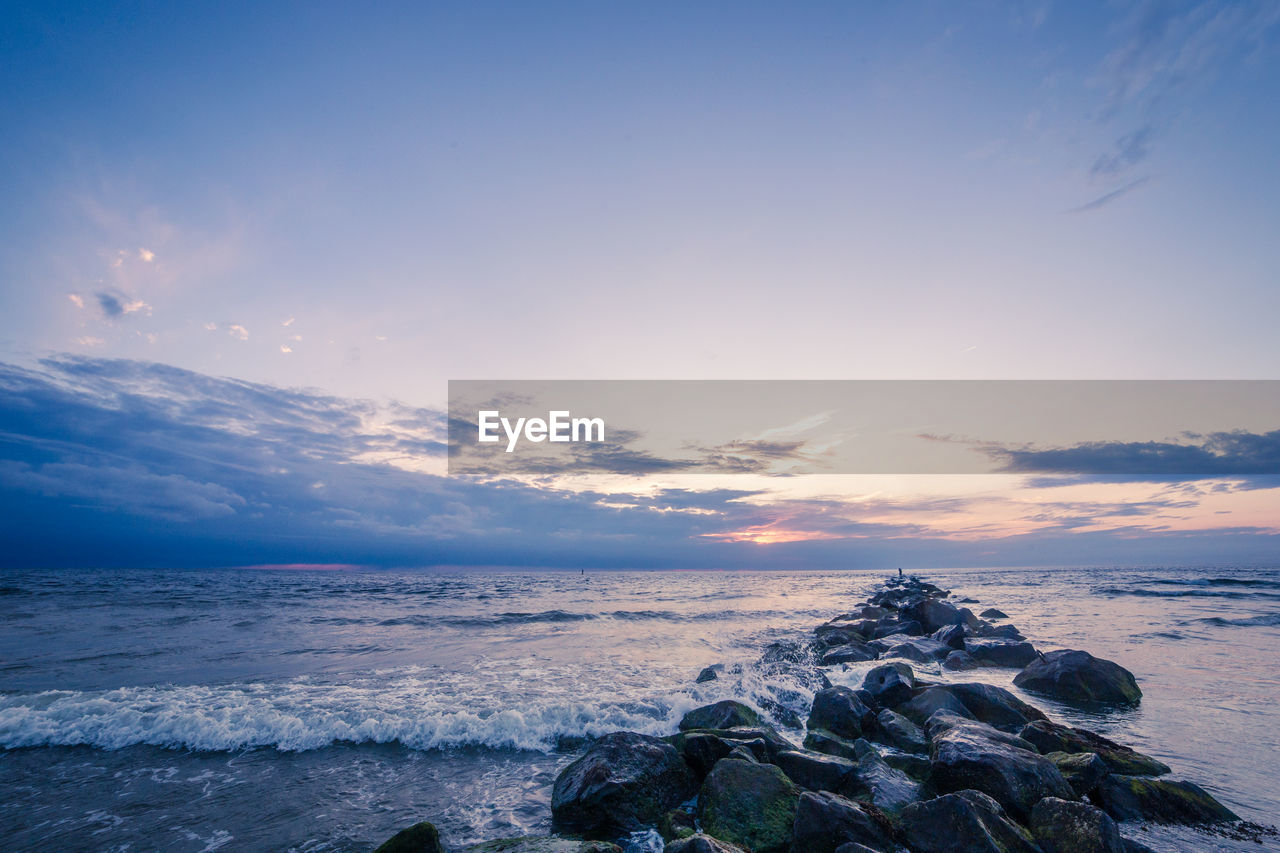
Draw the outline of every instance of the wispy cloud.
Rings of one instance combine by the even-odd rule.
[[[1149,178],[1145,176],[1134,180],[1118,188],[1104,194],[1086,203],[1066,211],[1070,213],[1085,213],[1097,210],[1149,184]]]

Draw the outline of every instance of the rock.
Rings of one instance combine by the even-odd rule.
[[[861,755],[852,776],[847,780],[849,795],[868,798],[872,804],[889,815],[896,815],[909,805],[921,799],[921,786],[902,771],[890,766],[872,747]]]
[[[668,843],[664,849],[664,853],[747,853],[740,847],[722,841],[707,835],[699,833],[686,838]]]
[[[1155,850],[1133,839],[1127,838],[1122,838],[1123,844],[1123,850],[1127,853],[1158,853]]]
[[[878,620],[870,635],[872,639],[885,637],[895,634],[899,634],[919,636],[925,633],[922,625],[918,621],[893,616]]]
[[[1009,820],[1001,806],[989,796],[975,790],[963,790],[909,806],[902,812],[900,824],[904,840],[914,853],[1042,853],[1026,830]]]
[[[789,846],[800,791],[777,766],[725,759],[717,764],[704,782],[699,798],[699,819],[704,830],[716,838],[746,847],[757,853],[785,853]]]
[[[947,684],[944,688],[951,692],[964,706],[974,718],[1005,731],[1017,731],[1029,722],[1047,719],[1043,712],[1016,697],[1013,693],[1003,688],[979,682]]]
[[[842,792],[848,790],[849,778],[855,771],[857,765],[852,760],[818,752],[792,750],[779,752],[774,763],[794,782],[804,788],[815,791]]]
[[[951,651],[950,647],[933,639],[920,637],[922,638],[910,638],[894,644],[881,654],[881,658],[901,658],[922,663],[931,663],[945,658]]]
[[[1037,659],[1037,653],[1030,642],[1006,639],[988,639],[971,637],[965,639],[965,650],[980,663],[987,666],[1008,667],[1024,667]]]
[[[1239,820],[1239,817],[1198,786],[1190,782],[1164,780],[1138,776],[1110,775],[1103,779],[1092,794],[1096,802],[1116,821],[1139,820],[1167,824],[1203,824]]]
[[[708,666],[701,670],[694,682],[699,684],[709,682],[717,679],[720,673],[725,669],[723,664],[717,664]]]
[[[835,853],[882,853],[878,851],[859,843],[853,842],[848,842],[835,849]]]
[[[932,639],[948,647],[953,650],[963,650],[966,632],[963,625],[957,624],[945,626],[939,629],[932,635]]]
[[[865,674],[862,686],[881,707],[894,707],[912,699],[915,684],[914,673],[909,665],[899,662],[893,662],[872,669]]]
[[[465,847],[462,853],[622,853],[621,848],[612,843],[600,841],[584,841],[548,836],[527,836],[523,837],[502,839]]]
[[[959,671],[965,671],[975,669],[981,667],[981,663],[966,651],[958,650],[950,653],[943,661],[942,666],[948,670]]]
[[[929,748],[928,741],[922,729],[905,717],[888,709],[883,709],[877,717],[879,735],[884,742],[902,751],[914,753],[927,753]]]
[[[1102,811],[1088,804],[1047,797],[1038,802],[1032,809],[1029,826],[1036,841],[1046,853],[1124,853],[1124,843],[1115,821]]]
[[[842,844],[853,843],[863,844],[875,850],[893,851],[892,829],[885,817],[873,813],[864,805],[835,794],[824,792],[805,792],[799,796],[792,838],[792,850],[807,853],[834,853]]]
[[[1096,753],[1083,752],[1079,753],[1052,752],[1044,756],[1053,762],[1071,786],[1077,797],[1083,798],[1091,792],[1109,772],[1107,766]]]
[[[891,767],[902,772],[915,781],[923,782],[928,781],[931,770],[930,762],[927,756],[917,754],[890,752],[882,755],[882,759]]]
[[[819,691],[815,694],[807,725],[811,729],[825,730],[841,737],[856,739],[865,731],[875,726],[875,715],[851,688],[840,686],[836,686]]]
[[[945,711],[962,717],[975,718],[959,698],[944,686],[931,686],[923,690],[910,701],[899,706],[901,713],[910,719],[922,724],[931,718],[937,711]]]
[[[825,731],[812,729],[807,733],[804,743],[805,748],[826,754],[851,759],[856,759],[858,755],[853,741]]]
[[[726,757],[747,761],[753,763],[761,763],[760,752],[756,751],[751,748],[758,741],[748,741],[735,746]]]
[[[1019,736],[1030,743],[1043,754],[1058,752],[1074,753],[1091,752],[1097,754],[1112,774],[1158,776],[1170,773],[1170,768],[1161,762],[1086,729],[1077,729],[1045,720],[1031,722],[1019,732]]]
[[[1014,625],[1010,624],[995,626],[984,622],[971,632],[976,636],[982,638],[998,638],[1016,640],[1025,640],[1026,638]]]
[[[374,853],[444,853],[436,827],[428,822],[420,822],[397,833],[377,848]]]
[[[996,608],[989,608],[978,614],[982,617],[988,619],[1004,619],[1008,618],[1007,614]]]
[[[829,666],[844,663],[864,662],[877,659],[877,653],[864,643],[854,641],[825,652],[820,659],[820,665]]]
[[[963,624],[964,619],[958,608],[947,602],[932,598],[926,598],[905,608],[901,612],[906,619],[914,620],[921,624],[925,633],[932,633],[945,626]]]
[[[659,833],[667,842],[688,837],[696,833],[696,825],[693,815],[683,809],[673,809],[664,814],[660,819],[657,826]]]
[[[928,729],[931,736],[931,779],[938,792],[947,793],[970,789],[980,791],[992,797],[1017,819],[1025,819],[1037,801],[1048,795],[1070,800],[1075,794],[1054,764],[1032,749],[1018,745],[1021,739],[982,723],[949,717],[943,720],[931,719]]]
[[[1014,679],[1014,684],[1025,690],[1044,694],[1065,701],[1137,705],[1142,695],[1133,674],[1114,662],[1097,658],[1087,652],[1075,650],[1056,650],[1044,654],[1041,658],[1029,662]]]
[[[725,729],[748,726],[761,726],[763,721],[758,713],[743,703],[732,700],[723,700],[714,704],[694,709],[685,714],[679,724],[679,730],[684,731],[699,729]]]
[[[678,749],[698,780],[704,779],[715,763],[729,755],[736,743],[706,732],[691,732],[679,741]]]
[[[1036,752],[1033,745],[1016,734],[1001,731],[972,718],[954,714],[946,711],[939,711],[927,721],[925,727],[927,735],[932,742],[946,732],[956,727],[972,729],[975,733],[985,738],[999,742],[1011,747]]]
[[[674,746],[659,739],[630,732],[616,732],[598,739],[584,755],[565,768],[557,778],[552,791],[552,820],[554,829],[593,838],[612,838],[655,824],[664,813],[688,799],[696,790],[696,781],[689,767]]]

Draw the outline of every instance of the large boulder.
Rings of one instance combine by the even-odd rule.
[[[846,739],[832,733],[821,730],[810,730],[807,734],[803,743],[806,749],[830,755],[857,760],[858,754],[854,740]]]
[[[1071,786],[1077,797],[1083,798],[1095,789],[1105,776],[1109,774],[1107,766],[1097,754],[1085,752],[1077,753],[1053,752],[1044,756],[1053,762]]]
[[[965,650],[975,659],[984,666],[1003,667],[1025,667],[1037,658],[1037,652],[1030,642],[1019,640],[996,638],[984,638],[966,637],[965,642]]]
[[[962,717],[974,718],[971,712],[965,707],[964,703],[945,686],[931,686],[924,689],[908,702],[899,706],[901,713],[909,719],[922,724],[931,718],[937,712],[942,711]]]
[[[974,790],[963,790],[909,806],[903,810],[900,821],[901,833],[908,847],[915,853],[1042,853],[1027,831],[1009,819],[1001,806],[989,796]]]
[[[901,662],[892,662],[869,670],[864,677],[862,688],[867,691],[881,707],[894,707],[911,699],[915,688],[915,680],[913,670],[908,664]]]
[[[979,722],[948,717],[946,726],[930,725],[931,745],[931,777],[936,790],[945,793],[971,789],[988,794],[1018,819],[1025,819],[1036,802],[1048,795],[1070,800],[1075,794],[1055,765],[1015,737]]]
[[[810,730],[824,730],[841,737],[856,739],[875,725],[875,715],[852,689],[844,686],[835,686],[817,692],[814,697],[807,725]]]
[[[1027,725],[1019,732],[1019,736],[1030,743],[1043,754],[1058,752],[1073,753],[1096,753],[1112,774],[1157,776],[1170,773],[1170,768],[1161,762],[1086,729],[1073,728],[1046,720],[1037,720]]]
[[[899,814],[905,807],[920,800],[922,795],[922,786],[904,772],[889,765],[879,753],[864,740],[858,743],[867,747],[861,753],[853,774],[846,781],[847,788],[845,793],[868,800],[880,810],[891,815]]]
[[[849,759],[812,751],[790,750],[779,752],[774,762],[790,779],[803,788],[815,791],[844,792],[848,790],[850,777],[855,773],[856,763]]]
[[[667,843],[664,849],[664,853],[747,853],[742,848],[707,835],[699,833],[688,837]]]
[[[916,621],[921,624],[925,633],[932,633],[945,626],[963,624],[964,619],[958,608],[947,602],[933,598],[925,598],[904,608],[901,612],[904,617]]]
[[[946,684],[947,689],[967,708],[974,718],[1000,729],[1008,731],[1017,731],[1031,721],[1047,719],[1043,712],[1018,698],[1011,692],[998,686],[977,682]]]
[[[703,778],[719,760],[728,756],[738,743],[708,732],[694,731],[679,739],[677,748],[699,781]]]
[[[929,748],[928,741],[922,729],[907,718],[889,709],[883,709],[877,717],[877,736],[879,740],[902,751],[913,753],[927,753]]]
[[[1070,702],[1121,704],[1135,705],[1139,703],[1142,695],[1133,674],[1114,662],[1094,657],[1087,652],[1076,650],[1055,650],[1029,662],[1014,679],[1014,684],[1025,690],[1039,693]]]
[[[800,790],[778,767],[729,758],[719,762],[708,776],[700,791],[698,816],[704,831],[716,838],[748,848],[756,853],[785,853],[789,847]]]
[[[842,845],[850,843],[860,844],[875,850],[894,851],[891,826],[883,816],[865,805],[835,794],[824,792],[805,792],[799,796],[792,838],[792,850],[805,853],[833,853]]]
[[[554,829],[593,838],[610,839],[655,824],[665,812],[691,797],[697,789],[696,781],[690,769],[676,748],[660,739],[631,732],[616,732],[598,739],[584,755],[565,768],[556,779],[552,793],[552,819]]]
[[[940,628],[932,634],[931,638],[947,646],[953,650],[963,650],[966,633],[965,627],[961,624],[953,624]]]
[[[1038,802],[1032,809],[1029,826],[1036,841],[1046,853],[1125,853],[1125,845],[1115,821],[1102,811],[1088,804],[1047,797]]]
[[[763,722],[759,714],[743,703],[733,700],[723,700],[713,704],[694,709],[685,714],[679,724],[679,730],[684,731],[699,729],[725,729],[748,726],[761,726]]]
[[[1174,781],[1133,776],[1111,775],[1101,781],[1091,796],[1116,821],[1139,820],[1165,824],[1203,824],[1239,820],[1238,816],[1197,785],[1184,781]]]
[[[946,669],[956,671],[965,671],[980,668],[982,665],[979,661],[967,652],[962,650],[959,650],[950,652],[941,665]]]
[[[374,853],[444,853],[436,827],[428,822],[420,822],[398,832],[376,849]]]
[[[871,661],[877,659],[877,652],[864,643],[853,641],[846,644],[840,645],[823,653],[820,662],[820,666],[830,666],[845,663],[851,663]]]
[[[880,658],[901,658],[921,663],[931,663],[943,659],[952,651],[950,647],[936,640],[924,637],[912,637],[895,643],[882,652]],[[894,637],[884,638],[891,641]]]

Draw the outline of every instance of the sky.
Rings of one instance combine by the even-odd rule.
[[[7,564],[260,564],[718,566],[1274,560],[1280,494],[1264,480],[1057,482],[1010,476],[980,481],[624,478],[609,482],[477,481],[444,476],[442,417],[448,379],[1277,378],[1280,304],[1279,6],[1271,2],[515,4],[15,4],[0,9],[0,413],[0,491]]]

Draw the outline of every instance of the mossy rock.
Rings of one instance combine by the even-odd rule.
[[[789,848],[800,790],[778,767],[728,758],[718,762],[705,781],[699,799],[699,817],[705,831],[716,838],[747,848],[757,853],[785,853]]]
[[[1103,779],[1092,795],[1109,815],[1117,821],[1142,820],[1165,824],[1204,824],[1239,820],[1238,816],[1197,785],[1184,781],[1174,781],[1136,776],[1113,775]]]
[[[743,703],[733,700],[724,700],[710,705],[700,707],[686,713],[679,724],[679,730],[684,731],[703,729],[728,729],[738,727],[750,727],[761,726],[765,724],[758,713]]]
[[[438,831],[434,825],[428,822],[420,822],[397,833],[377,848],[374,853],[444,853],[443,848],[440,843]]]

